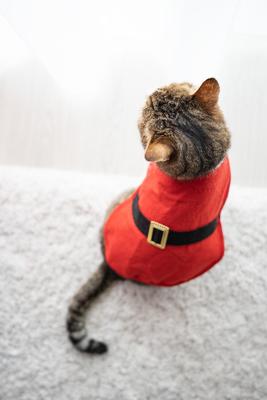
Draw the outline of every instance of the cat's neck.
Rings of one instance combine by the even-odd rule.
[[[156,165],[156,166],[161,172],[161,173],[165,175],[171,179],[175,181],[186,181],[186,182],[195,180],[207,177],[215,171],[223,164],[225,160],[228,156],[226,154],[225,156],[216,166],[205,173],[199,175],[194,177],[189,177],[181,175],[177,175],[174,173],[169,173],[166,169],[159,164],[157,163],[152,163]]]

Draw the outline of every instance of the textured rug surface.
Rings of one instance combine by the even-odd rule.
[[[267,399],[267,190],[233,188],[222,216],[226,242],[226,253],[224,259],[206,274],[184,285],[170,288],[143,287],[129,282],[121,282],[103,296],[91,311],[87,323],[93,337],[107,341],[110,351],[104,356],[91,356],[77,352],[68,341],[65,329],[65,317],[68,302],[74,292],[96,268],[101,259],[98,235],[105,209],[113,197],[125,189],[133,186],[138,181],[132,178],[81,174],[77,173],[0,167],[0,176],[0,400],[92,400],[143,400],[147,399],[174,400],[241,400]]]

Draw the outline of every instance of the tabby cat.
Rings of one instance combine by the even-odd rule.
[[[198,90],[188,83],[174,83],[157,90],[147,98],[138,123],[142,144],[145,150],[145,159],[155,163],[163,173],[177,180],[193,180],[207,175],[217,168],[226,157],[230,144],[230,134],[218,105],[219,85],[216,79],[211,78],[204,81]],[[99,354],[107,352],[107,345],[89,337],[85,325],[85,314],[96,298],[107,289],[113,282],[124,279],[108,266],[105,260],[105,245],[102,231],[101,237],[103,256],[103,261],[96,271],[79,290],[72,300],[68,309],[67,326],[70,340],[78,350],[90,353]],[[133,191],[121,195],[110,208],[107,213],[106,219],[115,207],[126,199]]]

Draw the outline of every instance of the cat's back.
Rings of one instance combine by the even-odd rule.
[[[136,191],[127,199],[115,208],[106,222],[104,229],[105,255],[107,262],[120,276],[150,284],[163,285],[167,286],[178,284],[191,279],[204,272],[220,260],[224,253],[224,243],[220,219],[215,230],[209,237],[196,243],[187,245],[167,245],[165,249],[159,249],[147,241],[147,237],[139,230],[134,221],[132,207],[133,200],[138,192],[139,208],[148,220],[158,222],[167,226],[174,231],[191,231],[207,224],[215,218],[219,217],[228,193],[230,182],[230,172],[229,161],[227,157],[220,166],[208,176],[190,181],[174,181],[152,165],[149,169],[146,178]]]

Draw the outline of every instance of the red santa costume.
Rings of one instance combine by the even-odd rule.
[[[152,285],[169,286],[180,284],[190,280],[204,273],[217,263],[224,256],[224,240],[221,224],[220,215],[228,194],[231,178],[229,161],[227,157],[214,171],[205,176],[190,180],[177,180],[163,173],[155,163],[150,163],[147,174],[143,182],[130,197],[116,207],[108,218],[104,227],[105,257],[109,266],[120,275],[125,278]]]

